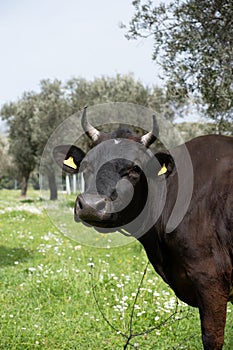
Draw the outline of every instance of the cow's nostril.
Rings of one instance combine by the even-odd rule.
[[[77,198],[76,202],[75,211],[78,216],[91,215],[96,212],[101,211],[106,207],[106,200],[103,198],[97,197],[99,198],[97,198],[92,195],[86,195],[85,198],[81,195]]]
[[[110,198],[113,202],[114,201],[117,199],[118,195],[116,190],[114,190],[111,195]]]
[[[83,208],[83,206],[80,200],[78,200],[77,203],[80,210],[84,209]]]
[[[104,209],[106,204],[105,201],[101,201],[97,203],[96,208],[99,212],[100,211]]]

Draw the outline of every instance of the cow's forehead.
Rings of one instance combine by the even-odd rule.
[[[122,159],[127,160],[131,162],[143,163],[151,157],[152,153],[141,144],[132,140],[124,139],[111,139],[102,142],[89,151],[84,159],[99,168],[104,164],[115,159]]]

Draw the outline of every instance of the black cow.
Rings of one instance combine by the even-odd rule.
[[[82,117],[82,125],[86,133],[93,141],[93,148],[87,155],[80,149],[72,145],[57,146],[54,150],[54,157],[63,170],[71,173],[84,172],[85,191],[77,197],[74,210],[75,221],[81,221],[94,227],[101,232],[119,230],[122,226],[139,240],[144,247],[150,261],[155,269],[181,300],[194,307],[198,307],[201,321],[203,347],[207,350],[218,350],[223,348],[227,301],[233,302],[233,138],[223,136],[211,135],[198,137],[172,150],[158,153],[152,156],[148,148],[155,140],[159,130],[154,117],[154,130],[141,137],[122,129],[109,134],[100,132],[88,123],[85,108]],[[181,199],[177,214],[177,197]],[[188,158],[183,155],[188,154]]]

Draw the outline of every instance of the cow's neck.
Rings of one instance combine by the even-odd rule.
[[[177,192],[177,176],[167,180],[167,191],[166,202],[164,208],[160,217],[150,230],[146,233],[140,236],[138,240],[143,246],[151,263],[158,274],[160,274],[166,283],[169,283],[169,278],[166,272],[168,263],[169,252],[169,248],[166,242],[167,233],[166,230],[167,223],[174,207],[176,202]]]
[[[168,283],[168,281],[165,272],[166,261],[165,260],[166,254],[164,254],[166,247],[164,246],[164,242],[160,235],[158,231],[157,231],[154,226],[150,231],[138,238],[138,240],[143,246],[147,254],[149,260],[153,266],[156,272],[163,278],[166,283]]]

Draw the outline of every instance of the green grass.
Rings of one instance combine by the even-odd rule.
[[[44,209],[48,202],[41,200],[39,192],[29,192],[29,198],[20,201],[19,192],[0,190],[0,306],[0,349],[24,350],[31,349],[62,350],[123,349],[126,341],[119,332],[128,334],[131,311],[147,260],[145,253],[137,242],[109,249],[90,247],[65,237],[51,221]],[[173,293],[149,265],[136,305],[132,324],[133,332],[139,333],[155,325],[159,325],[152,333],[139,336],[131,340],[131,345],[127,349],[159,350],[180,349],[201,350],[199,317],[197,310],[180,303],[176,314],[167,322],[160,326],[176,309],[176,300]],[[233,309],[229,304],[226,331],[225,350],[233,348]],[[92,289],[94,287],[99,306],[110,323],[115,327],[114,331],[103,318],[97,306]],[[86,233],[87,228],[79,225],[80,237]]]

